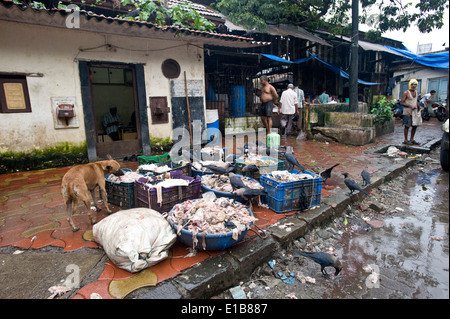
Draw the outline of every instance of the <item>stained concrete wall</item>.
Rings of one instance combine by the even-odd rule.
[[[27,81],[32,113],[0,113],[0,121],[2,125],[0,132],[0,151],[24,151],[37,148],[41,149],[62,142],[82,143],[87,139],[84,125],[78,61],[83,60],[137,64],[144,64],[146,94],[147,104],[150,96],[166,96],[170,107],[170,80],[163,76],[161,68],[162,62],[170,58],[175,60],[181,65],[181,73],[177,81],[183,81],[183,72],[186,71],[188,80],[204,80],[204,72],[203,49],[179,40],[172,41],[112,35],[69,29],[57,28],[5,21],[1,20],[0,25],[0,73],[42,73],[43,77],[27,76]],[[78,124],[70,128],[55,128],[52,98],[71,97],[75,102],[76,114]],[[150,110],[148,110],[150,136],[169,137],[172,131],[172,112],[167,124],[152,125]],[[113,47],[107,48],[104,44],[109,44]]]

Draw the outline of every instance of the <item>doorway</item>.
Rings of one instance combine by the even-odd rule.
[[[80,61],[79,63],[86,136],[89,160],[94,161],[106,158],[108,154],[114,158],[119,159],[129,156],[150,153],[150,148],[148,132],[148,123],[145,100],[145,85],[144,74],[142,65],[101,62],[90,62]]]

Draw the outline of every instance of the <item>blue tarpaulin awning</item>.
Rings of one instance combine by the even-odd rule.
[[[309,57],[293,61],[290,61],[283,58],[278,57],[278,56],[267,54],[261,54],[261,55],[273,60],[281,63],[294,64],[299,64],[307,61],[314,58],[323,64],[328,68],[342,77],[349,79],[349,74],[344,71],[338,67],[332,65],[319,58],[318,59],[318,55],[312,55]],[[358,79],[358,83],[365,85],[380,85],[380,83],[377,83],[369,82]]]
[[[387,48],[402,55],[405,59],[410,60],[416,63],[431,67],[449,69],[449,51],[434,53],[423,55],[419,55],[415,54],[408,50],[393,48],[395,47],[385,46]]]

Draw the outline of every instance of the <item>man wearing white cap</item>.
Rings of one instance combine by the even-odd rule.
[[[419,126],[421,121],[420,114],[420,107],[418,103],[418,92],[416,91],[418,86],[418,81],[415,79],[411,79],[409,82],[409,89],[404,92],[401,98],[400,104],[404,107],[402,117],[404,129],[404,140],[403,144],[410,145],[420,145],[414,138],[418,124]],[[410,139],[408,139],[408,131],[411,126],[411,132]]]
[[[281,107],[278,112],[281,113],[281,118],[280,122],[281,126],[281,131],[284,132],[282,136],[285,137],[291,133],[292,127],[292,120],[295,114],[299,112],[298,107],[298,103],[297,94],[293,90],[294,86],[293,84],[289,84],[287,89],[282,94],[279,102]]]

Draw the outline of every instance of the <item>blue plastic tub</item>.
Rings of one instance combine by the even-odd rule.
[[[243,240],[246,235],[252,224],[253,223],[249,223],[245,230],[241,232],[237,240],[232,239],[232,231],[224,233],[214,234],[208,234],[203,237],[202,233],[197,233],[197,244],[194,248],[198,250],[217,251],[224,250],[231,247],[239,242]],[[182,229],[179,235],[177,235],[179,240],[184,244],[190,247],[193,247],[193,232]],[[177,234],[177,225],[170,219],[168,219],[171,226]],[[247,209],[252,217],[253,215],[252,211],[248,207]],[[173,209],[169,212],[169,216],[173,215],[172,214]],[[206,243],[205,247],[203,247],[203,241]]]
[[[306,208],[320,205],[321,197],[321,190],[323,181],[321,177],[310,172],[306,171],[306,173],[317,177],[311,179],[282,183],[281,183],[269,178],[267,173],[261,177],[260,182],[267,192],[266,201],[267,205],[273,210],[278,213],[282,213],[301,209],[302,207],[301,199],[306,200]],[[291,170],[290,173],[298,174],[299,170]]]

